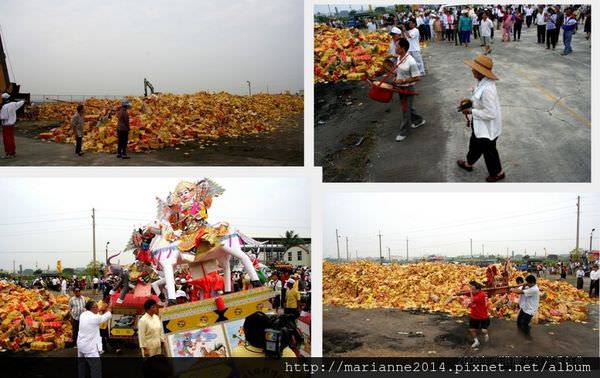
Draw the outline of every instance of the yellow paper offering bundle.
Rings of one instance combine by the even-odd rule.
[[[365,34],[356,29],[339,29],[330,27],[324,24],[315,24],[314,29],[314,83],[333,82],[343,79],[352,80],[360,80],[372,76],[381,68],[388,51],[391,38],[386,32],[378,32]]]
[[[4,284],[0,281],[0,348],[17,351],[23,349],[41,350],[62,349],[68,343],[72,341],[72,328],[70,322],[66,320],[68,313],[68,296],[62,295],[57,297],[45,290],[26,289],[13,284]]]
[[[323,266],[323,298],[324,304],[344,306],[350,308],[397,308],[403,310],[420,310],[430,312],[443,312],[455,316],[469,315],[469,309],[463,303],[469,296],[459,296],[454,300],[454,294],[468,288],[469,281],[474,280],[482,283],[486,281],[486,268],[459,264],[427,263],[382,265],[374,262],[360,261],[349,263],[337,264],[325,262]],[[539,277],[537,282],[541,292],[540,306],[533,322],[542,321],[558,322],[566,320],[581,321],[587,319],[587,306],[591,301],[585,291],[578,290],[572,285],[563,281],[552,281]],[[490,295],[488,299],[488,309],[491,316],[515,319],[518,313],[518,295],[511,293]],[[514,285],[516,277],[525,273],[509,269],[509,284]],[[498,272],[503,268],[497,264]]]
[[[130,121],[130,130],[128,150],[136,152],[147,151],[176,146],[185,143],[215,140],[221,137],[237,137],[257,134],[273,130],[277,122],[285,118],[303,112],[303,97],[286,94],[258,94],[251,96],[242,96],[225,93],[200,93],[185,95],[163,94],[146,97],[128,97],[133,107],[129,109]],[[117,118],[115,114],[120,105],[120,100],[92,99],[85,101],[86,122],[84,128],[83,150],[101,152],[116,152],[117,133],[116,135]],[[38,135],[40,139],[63,143],[74,143],[75,139],[70,124],[71,117],[75,114],[77,103],[48,103],[37,106],[34,118],[38,120],[59,120],[63,122],[60,126]]]

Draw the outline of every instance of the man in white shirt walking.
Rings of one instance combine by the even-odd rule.
[[[498,79],[492,71],[493,65],[492,59],[484,55],[478,55],[473,62],[466,59],[465,63],[472,68],[472,74],[478,81],[470,101],[465,99],[461,102],[461,106],[470,102],[470,106],[463,107],[462,112],[467,118],[472,129],[468,153],[466,159],[456,161],[459,167],[469,172],[473,171],[473,166],[483,154],[489,175],[486,179],[487,182],[495,182],[505,178],[505,174],[502,168],[496,144],[502,130],[502,122],[501,109],[494,80]],[[472,115],[470,120],[467,115]]]
[[[16,157],[16,148],[14,132],[15,126],[17,120],[16,111],[24,105],[25,101],[9,102],[10,96],[8,93],[3,93],[1,96],[0,120],[2,125],[2,131],[5,154],[5,159],[11,159]]]
[[[519,301],[520,310],[517,319],[517,324],[518,328],[527,338],[531,338],[530,333],[530,325],[531,320],[537,311],[539,306],[540,293],[537,285],[535,276],[531,275],[528,275],[525,280],[527,285],[523,289],[515,288],[511,289],[511,292],[521,294]]]
[[[97,303],[91,300],[85,303],[85,311],[80,315],[79,326],[79,333],[77,338],[78,358],[78,363],[79,377],[86,377],[86,364],[90,367],[91,378],[102,378],[101,364],[99,358],[102,351],[102,342],[100,334],[100,324],[104,323],[112,317],[110,304],[106,309],[106,312],[102,315],[98,315],[99,309]]]
[[[590,273],[590,283],[589,296],[592,297],[598,297],[599,291],[599,285],[600,271],[598,270],[598,266],[599,265],[595,264],[592,266],[592,270]]]
[[[487,11],[483,13],[481,22],[479,27],[481,36],[481,46],[484,47],[484,55],[491,53],[491,39],[493,28],[493,23],[491,19],[490,21]]]
[[[527,6],[525,9],[526,20],[527,28],[530,28],[532,21],[534,9],[531,5],[527,5]]]
[[[544,44],[545,42],[546,28],[546,13],[542,6],[538,7],[538,11],[536,16],[535,23],[537,26],[537,43],[540,44]]]

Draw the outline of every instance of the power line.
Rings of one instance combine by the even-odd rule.
[[[86,217],[82,217],[78,218],[66,218],[58,219],[42,220],[34,221],[20,222],[4,223],[0,223],[0,226],[12,226],[16,225],[33,224],[56,222],[68,221],[79,220],[84,220],[89,219]]]

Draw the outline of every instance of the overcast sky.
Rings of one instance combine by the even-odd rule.
[[[337,257],[335,230],[339,228],[341,256],[346,257],[346,235],[349,239],[349,250],[354,258],[357,249],[359,256],[379,257],[379,240],[377,235],[381,230],[383,254],[387,257],[389,246],[392,255],[406,256],[406,237],[409,239],[409,257],[422,256],[431,254],[453,256],[470,253],[470,239],[473,238],[473,253],[480,254],[483,246],[486,255],[490,253],[506,255],[507,247],[510,253],[525,254],[543,256],[545,247],[548,254],[563,254],[575,249],[577,193],[349,193],[326,193],[323,201],[324,227],[324,257]],[[588,249],[591,229],[595,228],[593,249],[600,249],[600,194],[581,194],[580,248]]]
[[[91,209],[96,208],[96,247],[98,260],[104,261],[106,241],[110,242],[108,253],[121,250],[128,241],[134,226],[141,226],[156,218],[156,195],[164,199],[180,180],[172,178],[133,179],[119,178],[55,178],[43,179],[21,178],[1,178],[0,183],[0,198],[4,199],[0,216],[0,268],[12,271],[14,258],[17,271],[21,263],[24,268],[35,268],[36,260],[40,268],[55,267],[58,259],[62,260],[63,267],[83,267],[92,260],[92,230]],[[303,237],[310,237],[310,188],[307,178],[212,178],[225,188],[224,195],[214,199],[208,214],[210,223],[225,221],[249,236],[280,237],[287,230],[293,230]],[[133,261],[133,254],[129,252],[120,262]]]
[[[251,81],[253,92],[265,91],[268,84],[270,92],[288,90],[297,91],[303,88],[303,0],[202,0],[143,0],[53,0],[0,0],[0,21],[4,46],[8,53],[14,74],[10,79],[22,85],[22,91],[34,94],[143,95],[143,79],[148,78],[159,92],[191,93],[203,90],[248,94],[247,80]]]

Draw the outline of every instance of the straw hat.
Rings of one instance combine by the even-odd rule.
[[[487,77],[493,80],[498,80],[498,78],[492,71],[493,66],[493,62],[491,58],[485,55],[478,55],[473,61],[465,60],[464,63],[469,66],[473,69]]]

